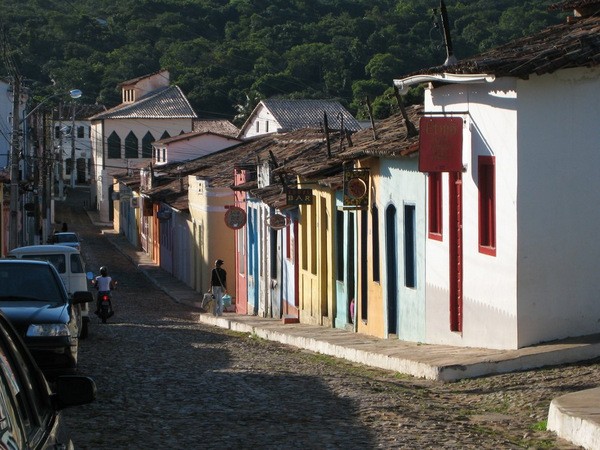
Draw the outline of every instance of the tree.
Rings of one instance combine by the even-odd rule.
[[[365,69],[366,74],[370,76],[371,79],[384,83],[388,83],[396,77],[402,72],[403,61],[388,52],[384,54],[375,54],[366,66]]]

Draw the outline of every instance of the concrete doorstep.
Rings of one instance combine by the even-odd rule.
[[[584,448],[592,450],[600,449],[600,388],[595,388],[568,394],[562,396],[552,400],[549,410],[547,426],[548,430],[555,432],[558,436]]]

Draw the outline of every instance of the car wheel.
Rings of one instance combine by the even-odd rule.
[[[81,329],[79,338],[82,339],[86,339],[88,335],[89,331],[89,321],[85,320],[82,324],[82,328]]]

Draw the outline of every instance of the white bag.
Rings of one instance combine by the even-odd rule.
[[[210,292],[208,292],[204,294],[201,306],[201,308],[208,309],[211,305],[214,299],[214,297],[212,293]]]

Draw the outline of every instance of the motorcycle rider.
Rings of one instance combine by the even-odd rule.
[[[95,278],[92,282],[98,291],[97,298],[97,308],[95,312],[98,316],[100,310],[101,300],[103,294],[109,294],[110,297],[110,291],[116,289],[116,282],[108,275],[108,271],[106,266],[102,266],[100,269],[100,275],[95,277]],[[112,299],[110,302],[110,311],[112,314]]]

